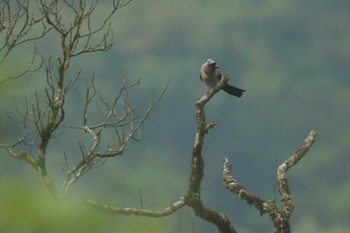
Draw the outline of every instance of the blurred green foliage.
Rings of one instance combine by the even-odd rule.
[[[0,224],[0,231],[3,232],[84,232],[96,232],[102,229],[103,224],[105,221],[102,216],[98,215],[92,211],[87,209],[79,208],[78,205],[63,201],[58,201],[49,196],[47,191],[39,187],[33,187],[28,184],[19,182],[14,184],[2,184],[0,196],[1,198],[0,213],[1,217]]]
[[[85,206],[79,204],[77,200],[61,200],[53,199],[46,190],[32,186],[27,183],[6,184],[2,182],[0,190],[0,232],[12,233],[33,232],[37,233],[42,232],[48,233],[65,232],[69,233],[84,232],[116,232],[120,233],[135,232],[160,232],[166,227],[159,222],[153,219],[136,217],[131,217],[115,216],[115,219],[109,215],[99,213]]]

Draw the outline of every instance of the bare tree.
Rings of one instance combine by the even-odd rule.
[[[220,89],[226,85],[229,79],[225,75],[217,86],[208,90],[207,94],[202,97],[195,105],[197,127],[195,140],[192,152],[192,161],[189,187],[187,193],[177,201],[172,203],[164,209],[159,211],[155,211],[143,209],[125,208],[114,207],[98,203],[92,200],[84,199],[81,202],[99,210],[113,215],[117,213],[131,215],[139,215],[153,217],[161,217],[169,215],[181,208],[185,206],[192,208],[195,215],[199,217],[205,221],[213,223],[221,233],[233,233],[237,232],[228,217],[219,211],[208,208],[201,198],[201,185],[204,174],[204,159],[202,155],[202,151],[205,136],[211,128],[218,124],[217,120],[209,123],[206,122],[204,107],[209,101]],[[277,176],[281,207],[279,209],[275,199],[269,200],[265,200],[249,193],[231,174],[231,164],[227,158],[224,159],[223,173],[222,180],[225,187],[241,199],[258,210],[260,215],[268,214],[275,228],[275,233],[287,233],[291,232],[289,220],[294,210],[294,203],[286,177],[286,172],[295,165],[303,157],[314,142],[316,137],[316,132],[312,130],[300,148],[278,167],[277,172]]]
[[[41,0],[34,1],[37,10],[31,14],[28,0],[16,1],[2,0],[0,4],[0,30],[4,38],[1,49],[0,66],[16,47],[29,42],[35,42],[53,32],[59,40],[60,49],[57,57],[45,57],[39,54],[36,44],[32,60],[26,70],[16,75],[1,79],[0,83],[21,77],[29,72],[39,72],[42,66],[45,70],[47,87],[44,91],[43,97],[39,92],[35,92],[35,101],[31,104],[26,98],[23,110],[17,109],[21,119],[8,115],[21,128],[22,134],[14,143],[0,144],[13,157],[29,164],[40,174],[49,191],[56,197],[66,196],[72,185],[93,168],[103,165],[106,159],[122,155],[132,139],[138,141],[141,137],[141,127],[154,107],[163,96],[167,88],[157,97],[151,98],[143,112],[139,111],[130,99],[130,90],[137,87],[141,80],[129,83],[124,80],[122,85],[113,98],[107,99],[95,84],[95,73],[85,76],[80,68],[70,73],[72,60],[88,53],[108,51],[112,45],[112,30],[109,21],[116,11],[128,4],[132,0],[113,0],[109,11],[98,26],[92,19],[99,1],[83,1],[53,0],[49,1]],[[111,214],[139,215],[153,217],[161,217],[170,215],[184,206],[190,207],[196,216],[215,225],[220,233],[233,233],[237,232],[229,218],[219,211],[208,208],[201,197],[201,187],[204,174],[204,160],[202,153],[205,136],[209,130],[217,125],[216,121],[206,123],[204,107],[217,92],[227,84],[229,78],[225,75],[216,86],[210,89],[195,105],[197,126],[192,154],[188,191],[162,210],[156,211],[142,208],[138,209],[126,207],[122,208],[110,206],[85,198],[80,202],[98,210]],[[222,181],[225,187],[241,199],[258,210],[259,214],[268,214],[277,233],[291,233],[289,219],[294,209],[294,203],[286,177],[286,172],[291,168],[304,156],[315,140],[317,134],[312,130],[302,146],[277,168],[277,178],[281,206],[277,207],[275,199],[265,200],[250,193],[231,175],[231,164],[226,157],[224,161]],[[62,131],[77,130],[90,137],[90,142],[78,141],[81,158],[72,166],[69,161],[70,156],[65,154],[64,178],[61,185],[55,184],[47,169],[47,160],[51,157],[47,146],[52,139],[60,136]],[[82,99],[82,109],[79,124],[66,117],[66,108],[69,95],[75,91]],[[99,121],[92,120],[89,109],[95,108],[100,116]],[[115,136],[112,142],[106,141],[104,135],[111,133]],[[80,92],[75,86],[83,82],[85,90]],[[30,36],[30,32],[36,27],[36,36]]]
[[[68,75],[72,59],[88,53],[108,51],[112,45],[112,29],[109,21],[116,11],[128,4],[132,0],[114,0],[111,4],[110,10],[100,24],[96,26],[96,22],[92,23],[92,18],[99,1],[91,1],[88,5],[87,1],[79,1],[55,0],[51,1],[37,0],[35,5],[39,10],[37,19],[29,13],[29,1],[17,1],[17,6],[11,5],[10,1],[2,1],[1,16],[2,20],[0,25],[5,34],[4,54],[1,61],[5,60],[10,52],[18,45],[31,41],[35,41],[45,36],[49,31],[56,34],[59,41],[61,54],[54,58],[40,56],[42,62],[35,68],[30,67],[15,78],[20,77],[29,72],[38,71],[42,64],[45,64],[45,70],[47,86],[44,92],[46,97],[44,102],[36,91],[36,101],[31,104],[26,99],[23,110],[17,110],[21,117],[21,121],[16,120],[15,116],[9,116],[22,130],[22,135],[16,142],[9,144],[0,144],[12,157],[27,162],[41,175],[47,187],[54,196],[65,196],[71,185],[92,168],[99,165],[104,159],[122,154],[127,147],[130,140],[139,140],[141,136],[141,127],[153,108],[162,97],[166,89],[156,98],[151,98],[144,112],[139,111],[130,101],[129,90],[136,87],[140,82],[140,80],[129,84],[124,78],[123,84],[112,100],[107,100],[95,85],[94,72],[89,78],[82,75],[82,70],[78,69],[74,75]],[[70,168],[67,163],[65,169],[65,177],[60,189],[56,186],[49,174],[46,164],[50,154],[47,150],[48,144],[52,138],[59,137],[60,133],[64,128],[69,129],[80,130],[83,134],[88,133],[92,139],[92,145],[87,145],[82,142],[78,142],[81,153],[81,160]],[[85,83],[86,89],[84,93],[78,92],[82,99],[83,111],[80,125],[70,124],[65,112],[65,100],[69,93],[75,90],[74,86],[78,83]],[[96,98],[97,108],[102,120],[98,122],[90,121],[92,116],[88,115],[88,110]],[[24,38],[35,24],[42,24],[42,32],[36,37]],[[104,149],[101,144],[108,144],[102,136],[108,133],[105,131],[109,131],[115,135],[115,140]],[[15,77],[7,77],[3,82],[10,80]],[[38,55],[36,50],[33,59]],[[19,32],[15,30],[20,27]],[[36,154],[31,153],[36,150]]]

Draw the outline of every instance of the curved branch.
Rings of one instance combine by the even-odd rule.
[[[229,158],[225,158],[224,161],[223,175],[222,177],[223,185],[229,190],[237,195],[240,199],[244,200],[247,204],[252,205],[257,209],[259,210],[261,215],[265,213],[264,206],[265,201],[251,194],[246,190],[244,186],[240,184],[237,180],[235,180],[231,174],[231,164],[228,159]]]
[[[222,178],[224,186],[229,190],[234,193],[240,198],[245,201],[259,210],[261,215],[266,213],[269,215],[272,222],[278,233],[287,233],[291,232],[289,220],[292,213],[294,209],[294,201],[291,195],[286,177],[286,172],[298,162],[306,153],[313,144],[315,140],[317,135],[315,131],[311,131],[308,136],[305,140],[303,145],[288,159],[281,164],[278,168],[277,172],[277,176],[279,187],[281,207],[280,209],[277,207],[274,199],[265,201],[249,193],[240,183],[235,180],[231,174],[231,164],[227,158],[225,158],[224,163],[223,176]]]
[[[285,161],[278,167],[277,174],[278,182],[279,186],[279,190],[282,196],[283,195],[290,195],[289,187],[287,182],[286,175],[285,175],[288,170],[295,165],[296,165],[299,160],[302,159],[309,149],[313,144],[316,138],[317,134],[316,132],[312,130],[309,134],[307,138],[305,139],[304,143],[289,159]]]
[[[294,209],[294,202],[292,196],[290,195],[290,191],[288,183],[286,177],[286,172],[292,167],[297,164],[297,162],[301,159],[302,159],[309,149],[313,144],[316,138],[317,134],[316,132],[312,130],[309,134],[307,138],[305,140],[303,145],[292,155],[278,167],[277,174],[277,178],[279,187],[279,191],[281,195],[281,205],[282,203],[281,210],[284,221],[289,221],[289,219]]]

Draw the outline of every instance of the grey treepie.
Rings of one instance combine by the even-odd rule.
[[[222,76],[218,70],[220,68],[213,59],[209,59],[201,66],[200,73],[200,78],[209,88],[216,86],[219,81],[221,80]],[[245,91],[245,90],[236,87],[228,84],[222,88],[226,93],[239,97],[241,97]]]

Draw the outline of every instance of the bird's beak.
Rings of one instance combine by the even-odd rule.
[[[219,69],[221,68],[217,65],[215,65],[216,70],[217,69]]]

